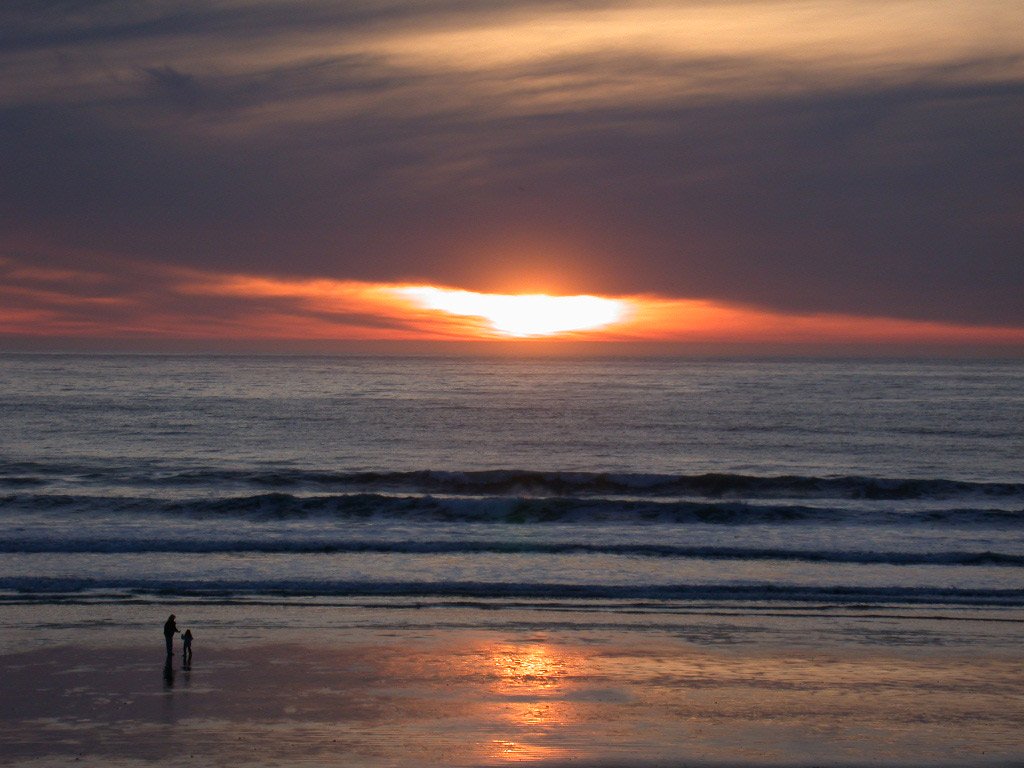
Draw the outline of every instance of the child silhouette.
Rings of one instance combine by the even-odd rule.
[[[192,657],[192,642],[193,636],[190,629],[186,629],[182,636],[183,650],[183,661],[190,662]]]

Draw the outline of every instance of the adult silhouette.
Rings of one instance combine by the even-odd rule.
[[[165,623],[163,629],[166,645],[166,652],[168,657],[173,656],[172,642],[174,634],[179,632],[175,620],[175,615],[171,614]]]

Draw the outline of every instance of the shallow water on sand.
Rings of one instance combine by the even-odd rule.
[[[988,651],[977,653],[966,624],[951,632],[940,620],[919,619],[917,631],[896,642],[882,635],[893,624],[883,618],[852,617],[824,622],[818,618],[693,616],[647,626],[644,620],[609,622],[568,612],[503,611],[492,620],[477,610],[284,607],[177,606],[179,621],[201,626],[190,665],[176,656],[163,668],[160,619],[149,606],[75,606],[49,612],[54,620],[45,631],[36,616],[21,623],[22,648],[0,653],[0,671],[19,694],[0,703],[1,765],[65,764],[76,757],[91,764],[332,765],[497,765],[524,762],[553,765],[1011,765],[1024,759],[1018,732],[1024,712],[1024,680],[1008,626],[990,626]]]
[[[1020,633],[1024,618],[1024,369],[1019,362],[421,360],[8,355],[0,357],[0,743],[0,765],[63,765],[77,757],[96,764],[321,765],[489,765],[516,762],[633,765],[1022,765]],[[197,636],[193,667],[163,669],[161,625],[171,611]]]

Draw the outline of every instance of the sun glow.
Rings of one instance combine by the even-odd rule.
[[[574,296],[486,294],[443,286],[216,272],[127,261],[112,266],[100,260],[85,270],[43,270],[0,256],[0,335],[34,340],[44,338],[120,339],[142,343],[157,339],[198,341],[233,349],[238,344],[324,345],[315,348],[335,350],[335,345],[414,344],[481,343],[481,349],[519,350],[523,339],[531,352],[597,350],[585,345],[610,343],[609,351],[658,347],[657,353],[673,353],[685,345],[756,345],[756,349],[805,349],[817,345],[879,345],[880,350],[895,345],[939,345],[973,350],[987,348],[1017,356],[1024,347],[1024,326],[977,326],[922,320],[824,313],[810,314],[713,300],[649,295]],[[152,290],[160,290],[168,300],[156,310],[149,299]],[[139,287],[128,288],[131,276]],[[437,351],[446,347],[421,347]]]
[[[425,309],[440,311],[459,316],[482,318],[500,335],[516,337],[548,336],[562,333],[594,330],[619,321],[626,315],[626,301],[586,295],[569,296],[487,294],[425,286],[411,286],[397,289],[398,293],[412,300]]]

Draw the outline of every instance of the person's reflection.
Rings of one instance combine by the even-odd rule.
[[[163,669],[164,689],[169,689],[173,688],[175,680],[175,673],[170,655],[168,656]]]

